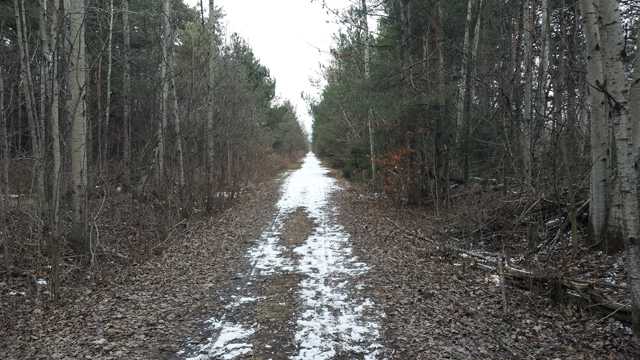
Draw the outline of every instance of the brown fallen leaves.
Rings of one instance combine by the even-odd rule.
[[[436,214],[433,209],[400,207],[390,204],[382,199],[361,197],[356,191],[342,191],[335,197],[343,215],[341,222],[352,236],[355,254],[374,269],[368,273],[368,294],[387,314],[384,337],[386,346],[393,349],[393,359],[500,359],[511,358],[554,359],[558,358],[579,359],[628,359],[640,357],[640,349],[631,338],[630,329],[613,319],[591,314],[574,306],[557,304],[545,297],[507,286],[507,295],[510,311],[509,315],[503,315],[500,289],[491,281],[485,281],[488,274],[468,266],[468,261],[453,253],[408,235],[387,219],[410,229],[418,229],[429,237],[445,241],[450,224],[474,220],[463,212],[456,210],[457,214]]]
[[[44,294],[37,299],[30,295],[8,295],[3,287],[0,297],[2,308],[0,321],[0,359],[140,359],[165,358],[174,355],[189,336],[196,334],[203,325],[203,321],[216,313],[217,291],[224,288],[226,281],[235,275],[235,263],[241,258],[273,213],[279,182],[270,182],[235,200],[231,208],[211,220],[190,236],[176,239],[162,254],[140,264],[111,262],[101,265],[110,268],[99,273],[103,276],[88,277],[76,284],[64,284],[64,299],[58,304],[54,304]]]
[[[631,339],[630,330],[617,321],[576,307],[557,304],[545,297],[511,287],[506,290],[510,314],[503,316],[500,289],[491,281],[485,280],[489,274],[471,268],[458,254],[439,249],[399,229],[390,219],[408,229],[417,229],[431,238],[446,242],[453,229],[468,229],[472,235],[480,222],[481,209],[459,209],[445,213],[426,208],[401,208],[374,197],[362,197],[353,184],[347,191],[336,192],[332,200],[340,209],[340,222],[350,234],[355,256],[373,268],[361,278],[365,284],[365,294],[386,313],[381,340],[393,359],[503,359],[507,358],[556,359],[625,359],[640,358],[640,350]],[[38,297],[32,293],[9,295],[7,283],[0,283],[0,359],[139,359],[172,358],[190,337],[197,342],[204,320],[221,312],[219,298],[237,275],[236,265],[273,215],[278,185],[275,181],[246,194],[234,202],[233,206],[189,236],[176,240],[160,255],[138,264],[117,261],[102,263],[101,276],[80,274],[75,285],[64,284],[65,296],[60,304],[53,304],[42,294]],[[595,264],[578,275],[600,279],[623,272],[619,260],[598,261],[591,254],[565,266],[575,275],[581,262]],[[135,236],[135,228],[122,228],[123,236]],[[128,209],[124,214],[135,215],[135,209]],[[277,293],[272,297],[282,303]],[[114,222],[113,229],[123,226]]]

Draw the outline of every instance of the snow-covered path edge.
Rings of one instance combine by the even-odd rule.
[[[302,303],[295,327],[295,338],[298,354],[292,359],[330,359],[339,354],[357,355],[366,359],[378,359],[383,357],[384,348],[379,344],[380,327],[378,323],[385,315],[375,307],[374,301],[358,295],[363,286],[357,278],[368,271],[369,267],[352,255],[348,235],[336,221],[338,209],[331,207],[328,201],[333,192],[340,189],[335,179],[327,176],[328,171],[313,154],[308,153],[300,169],[290,174],[282,185],[277,216],[267,227],[246,256],[253,265],[249,274],[240,274],[248,284],[262,277],[289,272],[304,274],[297,293]],[[199,345],[199,355],[187,359],[201,360],[215,358],[232,359],[252,353],[252,346],[250,340],[255,324],[239,324],[225,320],[225,313],[209,319],[214,335],[205,343]],[[293,250],[299,256],[296,261],[284,254],[284,247],[278,243],[287,217],[298,208],[303,208],[314,221],[315,229],[302,245]],[[225,306],[226,312],[232,313],[240,304],[259,300],[245,288],[238,287],[233,299]]]

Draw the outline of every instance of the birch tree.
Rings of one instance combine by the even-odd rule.
[[[467,91],[468,65],[471,42],[470,41],[470,28],[472,20],[473,8],[474,0],[468,0],[463,44],[462,55],[462,61],[460,73],[460,82],[458,88],[458,99],[456,107],[456,129],[462,129],[463,125],[465,110],[465,105],[467,97]]]
[[[613,126],[615,149],[617,157],[616,163],[618,174],[616,190],[619,196],[615,196],[612,207],[618,208],[621,218],[621,227],[619,235],[625,245],[626,257],[626,264],[630,289],[633,322],[632,329],[635,337],[640,337],[640,228],[635,171],[634,166],[634,148],[632,140],[632,131],[631,120],[629,116],[629,92],[630,88],[624,62],[626,56],[624,35],[623,31],[619,4],[617,0],[601,0],[598,26],[603,37],[601,44],[607,66],[605,70],[605,81],[599,84],[607,99],[609,107],[609,120]]]
[[[587,75],[590,116],[590,162],[591,166],[590,179],[590,190],[589,217],[590,237],[594,244],[604,240],[608,215],[610,187],[609,176],[610,168],[608,132],[608,119],[603,111],[605,99],[603,93],[595,87],[597,83],[603,84],[603,64],[600,41],[600,33],[597,22],[597,15],[592,1],[580,1],[580,8],[585,35],[587,55]]]
[[[72,208],[71,243],[76,250],[87,253],[90,249],[87,233],[87,196],[88,192],[87,181],[87,138],[86,95],[85,32],[85,5],[83,0],[70,0],[70,38],[69,75],[71,86],[70,110],[71,114],[71,136],[69,144],[71,152],[71,174]]]

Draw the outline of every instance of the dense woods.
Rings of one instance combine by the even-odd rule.
[[[2,173],[0,211],[3,250],[2,273],[7,280],[18,279],[37,285],[30,279],[42,276],[52,280],[52,297],[61,297],[60,281],[73,282],[74,269],[97,269],[109,261],[137,262],[170,243],[177,230],[189,229],[199,224],[199,216],[215,214],[231,198],[273,176],[308,151],[307,139],[291,103],[275,98],[275,81],[253,53],[251,47],[237,35],[225,35],[220,20],[224,16],[219,9],[206,14],[202,7],[191,9],[181,0],[152,1],[128,0],[13,0],[0,3],[0,96]]]
[[[455,187],[489,186],[500,194],[518,193],[524,203],[526,198],[538,199],[523,207],[514,227],[537,235],[523,238],[513,234],[507,235],[509,244],[527,243],[531,249],[542,248],[552,240],[533,231],[550,219],[533,216],[530,210],[540,208],[539,203],[550,199],[567,229],[569,245],[574,249],[602,250],[612,254],[625,247],[635,334],[640,336],[640,242],[637,193],[638,175],[638,62],[640,58],[636,50],[639,9],[636,2],[611,0],[513,1],[505,0],[411,1],[360,1],[341,16],[345,25],[332,52],[333,61],[325,70],[327,83],[321,98],[313,104],[313,147],[317,154],[329,160],[347,178],[373,181],[373,187],[400,204],[448,207]],[[370,31],[371,22],[379,19],[376,31]]]
[[[16,339],[8,351],[51,358],[81,346],[87,358],[103,352],[116,359],[132,353],[138,358],[182,356],[177,344],[206,328],[203,317],[235,312],[234,305],[223,305],[221,293],[236,301],[238,289],[260,289],[231,319],[259,323],[260,330],[288,346],[300,345],[268,327],[291,327],[300,308],[299,284],[310,275],[283,271],[271,285],[256,274],[245,253],[258,242],[284,243],[290,256],[309,238],[324,246],[345,247],[353,239],[362,265],[373,264],[371,274],[359,273],[372,300],[358,295],[358,299],[381,308],[380,343],[399,358],[437,341],[457,354],[476,354],[475,340],[497,348],[486,354],[519,356],[543,343],[542,357],[558,352],[596,357],[611,350],[611,358],[640,351],[635,343],[622,344],[624,336],[640,338],[640,83],[640,6],[633,0],[352,0],[349,7],[335,10],[328,1],[305,0],[333,14],[342,26],[331,51],[331,63],[321,65],[321,95],[305,95],[314,121],[311,135],[301,126],[293,103],[276,97],[276,81],[243,37],[224,31],[224,10],[210,0],[191,8],[182,0],[0,0],[0,336],[0,346]],[[295,210],[296,219],[284,210],[275,215],[281,171],[297,167],[309,147],[328,167],[326,205],[344,243],[329,244],[317,228],[322,220],[300,204]],[[35,339],[43,340],[32,353],[24,347]],[[311,153],[318,173],[326,171]],[[245,278],[236,269],[251,268]],[[294,190],[307,195],[319,189]],[[252,310],[263,302],[272,308]]]

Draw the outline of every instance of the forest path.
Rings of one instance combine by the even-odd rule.
[[[370,268],[353,256],[349,236],[337,222],[339,211],[330,200],[332,194],[340,189],[335,179],[328,176],[329,170],[323,167],[313,153],[308,153],[301,167],[288,175],[281,188],[281,196],[276,206],[277,212],[248,252],[239,267],[237,275],[220,295],[220,310],[209,319],[205,330],[175,356],[182,359],[240,359],[244,358],[299,359],[383,359],[386,351],[380,343],[381,330],[380,325],[385,315],[377,309],[375,303],[364,295],[361,278]]]

